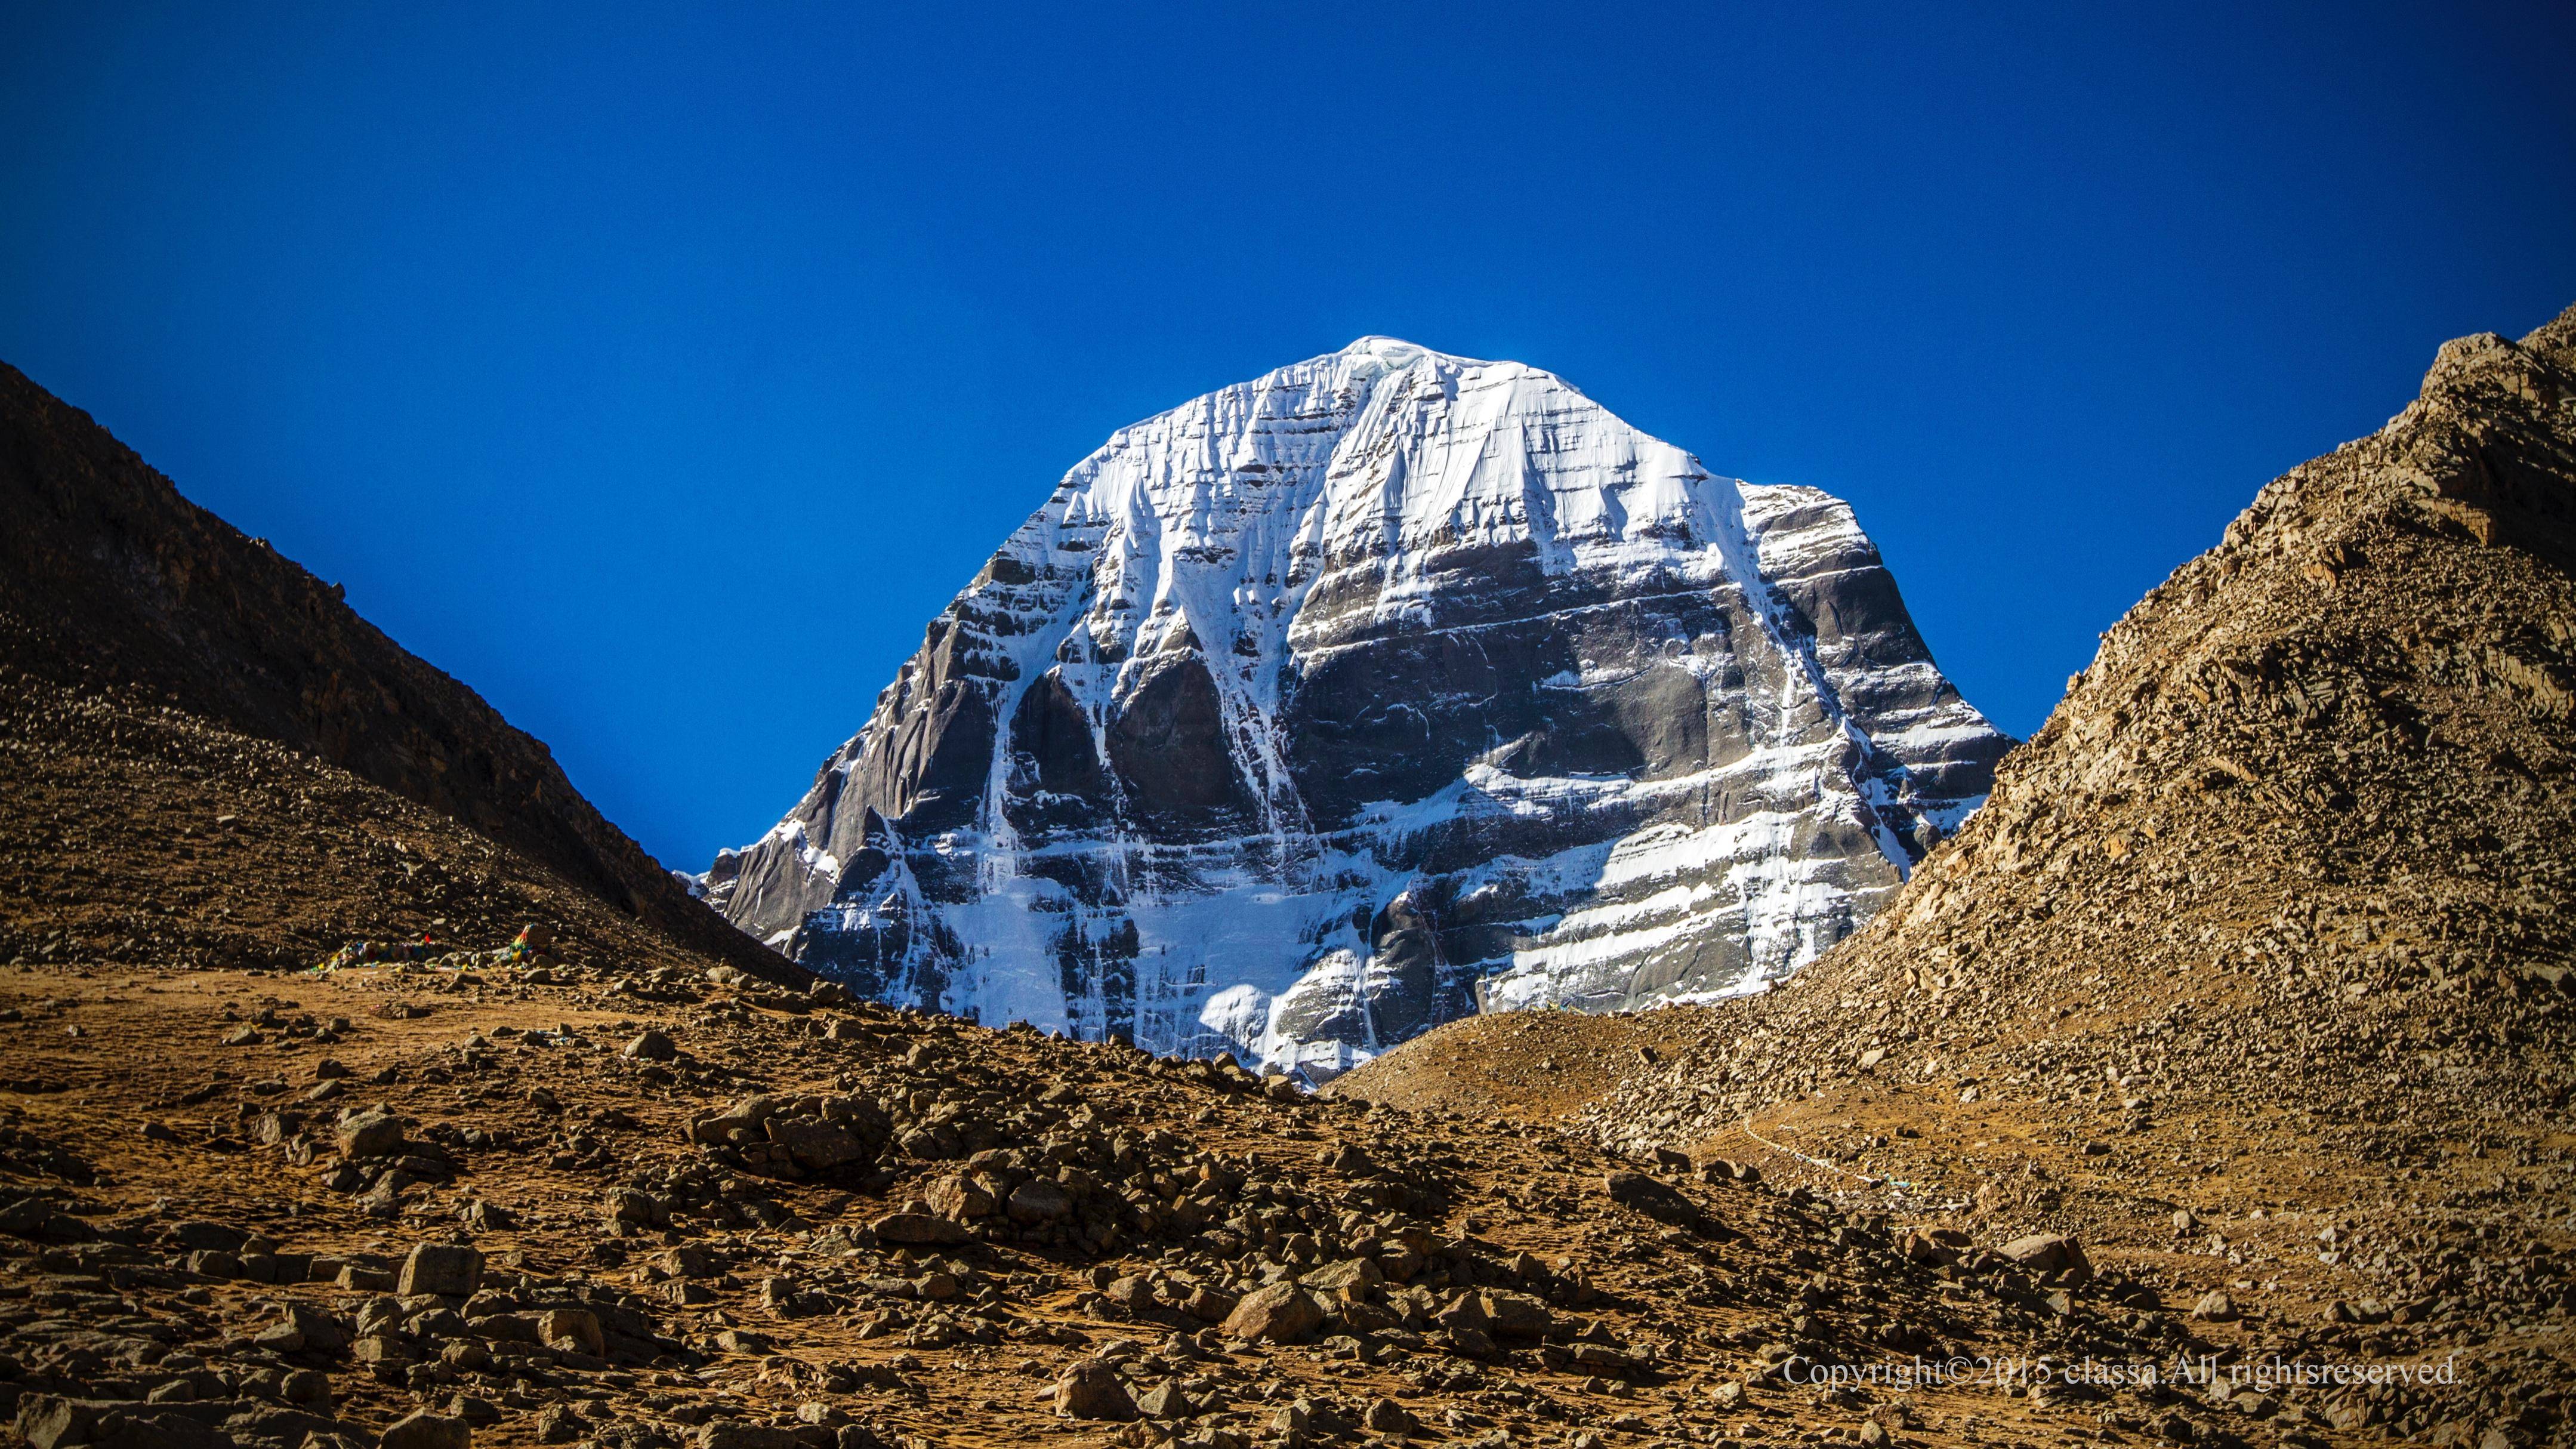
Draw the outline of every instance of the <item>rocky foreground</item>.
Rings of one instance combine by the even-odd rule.
[[[1505,1121],[1306,1097],[1236,1069],[896,1011],[771,984],[673,946],[469,831],[329,766],[160,707],[82,699],[12,676],[0,851],[13,962],[0,973],[0,1400],[36,1445],[829,1445],[1049,1442],[1142,1445],[1965,1443],[2333,1441],[2333,1407],[2303,1389],[2255,1419],[2190,1384],[2063,1385],[1974,1374],[1975,1362],[2075,1354],[2121,1365],[2235,1351],[2237,1327],[2190,1317],[2210,1278],[2044,1236],[1972,1237],[1917,1216],[1843,1211],[1762,1173],[1610,1155],[1582,1140]],[[393,925],[378,940],[445,933],[426,960],[359,960],[324,972],[201,967],[196,949],[246,930],[288,948],[329,939],[368,908]],[[1831,1364],[1945,1364],[1957,1356],[1970,1376],[1911,1385],[1813,1383]],[[559,911],[543,948],[504,949],[530,906]],[[82,795],[65,783],[85,776],[135,787]]]
[[[1618,1160],[1565,1138],[1311,1099],[1238,1070],[778,993],[739,976],[544,962],[480,967],[374,966],[292,977],[157,969],[11,971],[6,1236],[5,1354],[21,1432],[37,1445],[574,1443],[725,1446],[985,1443],[1029,1435],[1132,1444],[1949,1442],[2139,1435],[2224,1441],[2256,1426],[2186,1390],[1820,1389],[1803,1382],[1822,1363],[2088,1352],[2124,1364],[2197,1350],[2186,1285],[2093,1263],[2063,1238],[1979,1245],[1726,1174]]]

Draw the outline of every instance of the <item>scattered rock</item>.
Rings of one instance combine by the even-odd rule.
[[[926,1212],[899,1211],[882,1216],[869,1223],[870,1228],[882,1242],[923,1246],[955,1245],[967,1241],[970,1235],[965,1223]]]
[[[1054,1400],[1057,1414],[1072,1419],[1126,1421],[1136,1417],[1137,1406],[1112,1366],[1096,1360],[1085,1360],[1072,1365],[1054,1387]]]
[[[2092,1266],[2074,1239],[2059,1234],[2033,1234],[2009,1241],[1999,1249],[2002,1254],[2030,1272],[2038,1274],[2070,1273],[2077,1282],[2088,1281],[2092,1275]]]
[[[1373,1433],[1392,1435],[1404,1435],[1413,1427],[1412,1419],[1403,1406],[1391,1398],[1377,1397],[1368,1403],[1362,1415],[1362,1425]]]
[[[678,1052],[676,1045],[668,1035],[658,1029],[646,1028],[625,1044],[622,1054],[627,1058],[653,1062],[667,1062],[676,1059]]]
[[[451,1297],[469,1297],[480,1287],[483,1274],[483,1254],[468,1245],[423,1242],[414,1246],[400,1269],[396,1291],[404,1297],[427,1294]]]
[[[1229,1337],[1249,1341],[1291,1343],[1303,1341],[1325,1322],[1325,1311],[1306,1290],[1291,1282],[1281,1282],[1258,1290],[1243,1298],[1223,1322],[1222,1331]]]
[[[380,1449],[471,1449],[471,1427],[464,1418],[437,1414],[428,1410],[418,1410],[399,1420],[384,1431],[379,1441]]]

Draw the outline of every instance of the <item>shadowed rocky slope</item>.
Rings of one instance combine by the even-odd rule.
[[[2052,1389],[1997,1375],[1822,1388],[1826,1365],[2014,1362],[2052,1351],[2129,1364],[2235,1350],[2236,1330],[2182,1318],[2211,1277],[2041,1239],[1935,1237],[1923,1219],[1848,1212],[1755,1173],[1704,1173],[1499,1120],[1315,1098],[1236,1068],[857,1003],[829,985],[788,993],[678,947],[444,819],[334,767],[161,707],[84,697],[7,674],[0,863],[11,916],[85,894],[36,960],[0,966],[0,1411],[36,1449],[346,1449],[579,1443],[592,1449],[910,1449],[1043,1443],[1140,1449],[1818,1443],[1921,1449],[2141,1439],[2319,1449],[2324,1396],[2300,1390],[2261,1422],[2171,1383]],[[274,974],[204,965],[190,931],[165,924],[149,965],[95,945],[97,912],[199,921],[287,948],[376,919],[403,931],[436,914],[466,948],[439,961]],[[528,915],[560,926],[544,955],[493,950]],[[123,853],[137,835],[179,842],[162,857]]]
[[[681,940],[761,972],[785,973],[784,962],[727,928],[576,792],[543,745],[511,726],[471,690],[402,649],[343,604],[339,590],[182,498],[172,484],[88,417],[0,364],[0,663],[95,694],[121,685],[341,766],[530,856],[579,888]]]

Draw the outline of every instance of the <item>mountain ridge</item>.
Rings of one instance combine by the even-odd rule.
[[[577,792],[543,744],[514,727],[469,687],[405,650],[343,603],[340,590],[183,497],[173,483],[96,423],[13,368],[0,363],[0,502],[14,522],[0,537],[0,662],[90,693],[117,686],[139,689],[201,717],[312,754],[525,853],[622,913],[642,919],[685,943],[769,976],[797,976],[779,957],[727,928]]]

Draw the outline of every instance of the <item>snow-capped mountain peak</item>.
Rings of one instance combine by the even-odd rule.
[[[1075,468],[929,628],[924,646],[778,829],[711,869],[708,891],[737,923],[875,994],[1186,1052],[1223,1049],[1328,1073],[1427,1026],[1483,1005],[1615,1005],[1750,988],[1786,972],[1856,926],[1930,839],[1973,808],[2006,741],[1941,679],[1849,509],[1821,492],[1725,480],[1543,371],[1370,336],[1123,428]]]

